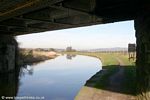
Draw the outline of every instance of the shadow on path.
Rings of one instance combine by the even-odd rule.
[[[125,66],[123,62],[120,59],[116,58],[119,64],[120,65],[115,65],[103,66],[104,69],[98,72],[87,81],[85,85],[80,91],[76,97],[75,99],[78,100],[135,100],[136,88],[136,76],[135,67],[133,66]]]

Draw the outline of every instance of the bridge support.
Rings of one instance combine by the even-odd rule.
[[[143,14],[139,14],[141,15],[136,19],[135,20],[135,26],[137,42],[137,62],[136,60],[137,68],[137,92],[138,94],[137,99],[140,100],[149,100],[150,98],[150,15]]]
[[[5,97],[13,97],[17,95],[19,84],[19,70],[17,70],[15,71],[10,73],[6,73],[0,74],[0,100],[6,100]],[[15,99],[10,99],[13,100]]]
[[[17,53],[18,49],[17,47],[17,43],[13,36],[9,35],[0,35],[0,73],[3,73],[12,71],[16,69],[17,61]]]

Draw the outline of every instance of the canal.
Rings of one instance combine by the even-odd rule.
[[[102,69],[100,60],[93,57],[84,56],[78,55],[64,55],[62,56],[58,56],[57,58],[45,61],[38,64],[31,65],[27,65],[26,67],[21,68],[20,74],[19,75],[18,84],[16,96],[20,97],[23,96],[35,96],[42,97],[46,98],[43,100],[73,100],[79,91],[80,91],[81,87],[85,84],[87,80],[97,72]]]

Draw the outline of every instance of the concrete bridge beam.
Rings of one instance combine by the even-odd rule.
[[[137,99],[140,100],[149,100],[150,96],[150,15],[148,15],[149,13],[146,14],[142,13],[141,15],[140,13],[137,19],[135,19],[135,26],[137,42],[137,62],[136,60],[137,68],[137,92],[138,94]]]
[[[8,72],[12,71],[16,69],[17,61],[17,57],[18,53],[17,55],[18,52],[17,43],[13,36],[9,35],[0,35],[0,73]]]

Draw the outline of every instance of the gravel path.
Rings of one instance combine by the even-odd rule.
[[[110,77],[109,81],[109,85],[107,89],[114,91],[121,92],[122,87],[122,83],[123,83],[125,77],[124,76],[124,66],[123,68],[124,64],[119,58],[116,58],[119,64],[118,63],[118,68],[119,66],[118,72],[117,72],[113,75]]]

